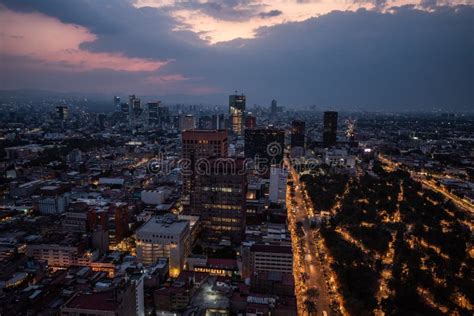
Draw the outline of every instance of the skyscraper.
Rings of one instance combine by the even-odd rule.
[[[274,98],[271,102],[271,110],[270,108],[271,116],[274,117],[275,117],[277,113],[277,102]]]
[[[338,112],[330,111],[325,111],[324,114],[323,140],[323,146],[326,148],[336,145],[337,137],[337,126]]]
[[[186,114],[188,115],[182,116],[180,118],[180,130],[183,131],[195,129],[196,127],[195,117],[191,114]]]
[[[115,111],[121,111],[121,106],[120,97],[116,96],[114,96],[114,103]]]
[[[281,164],[283,159],[284,151],[284,141],[285,135],[284,130],[273,128],[259,128],[255,129],[247,129],[245,132],[245,158],[254,160],[258,158],[258,163],[260,167],[266,167],[268,173],[271,164]]]
[[[64,121],[68,119],[69,115],[69,110],[67,106],[65,105],[59,105],[61,106],[56,106],[56,116],[59,121]]]
[[[291,147],[305,147],[305,121],[296,120],[292,122],[291,137]]]
[[[208,242],[218,243],[223,239],[229,239],[233,244],[241,242],[245,226],[246,200],[247,177],[243,158],[232,159],[230,158],[224,161],[215,159],[209,160],[210,169],[206,172],[200,172],[196,174],[194,179],[195,185],[191,197],[191,206],[195,213],[201,215],[203,239]]]
[[[159,111],[160,103],[162,102],[158,101],[154,101],[156,102],[151,102],[147,103],[148,121],[148,125],[155,126],[157,126],[160,122]]]
[[[212,115],[212,129],[218,130],[222,129],[226,129],[226,119],[224,114],[216,114]]]
[[[286,189],[288,172],[280,167],[271,167],[270,175],[269,196],[269,201],[276,203],[284,203],[286,198]]]
[[[195,186],[194,179],[194,169],[196,163],[201,159],[207,159],[211,157],[227,157],[228,153],[228,136],[226,130],[187,130],[182,132],[182,155],[183,161],[186,161],[185,170],[183,170],[183,198],[184,202],[190,199],[190,194],[192,193]]]
[[[236,135],[243,135],[243,127],[244,117],[246,105],[246,98],[244,94],[240,95],[229,95],[229,111],[231,120],[231,124],[232,132]]]
[[[128,102],[129,110],[129,124],[132,125],[135,123],[136,119],[138,119],[142,112],[140,99],[138,98],[134,95],[130,95],[129,98],[129,104]]]

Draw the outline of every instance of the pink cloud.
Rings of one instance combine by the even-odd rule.
[[[147,83],[154,84],[163,84],[177,82],[186,81],[191,79],[191,78],[183,76],[182,74],[170,74],[168,75],[159,75],[146,77],[145,80]]]
[[[19,13],[0,7],[0,33],[1,39],[0,56],[15,57],[25,57],[38,68],[44,67],[51,69],[80,72],[101,69],[132,72],[151,72],[157,70],[169,62],[148,59],[128,57],[119,53],[92,52],[80,48],[80,44],[97,40],[96,36],[83,27],[76,25],[63,23],[57,19],[38,13]]]

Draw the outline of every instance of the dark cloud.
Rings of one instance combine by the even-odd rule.
[[[184,9],[198,11],[202,12],[204,14],[219,20],[234,21],[243,21],[260,15],[258,12],[265,8],[263,7],[265,6],[254,0],[209,0],[205,2],[202,2],[198,0],[190,0],[186,1],[178,1],[172,9]]]
[[[278,16],[282,14],[283,12],[279,10],[270,10],[272,11],[264,12],[263,12],[258,15],[262,18],[269,18]]]
[[[435,6],[433,11],[427,12],[408,7],[395,8],[389,13],[361,10],[354,12],[334,12],[301,22],[288,23],[259,29],[255,39],[239,39],[210,46],[191,31],[174,32],[170,30],[181,25],[163,10],[151,8],[136,9],[127,2],[111,6],[110,2],[46,1],[6,1],[7,5],[14,10],[39,11],[58,18],[65,22],[83,25],[95,33],[99,39],[83,46],[94,51],[121,52],[128,56],[175,60],[159,73],[180,74],[187,78],[200,78],[186,81],[180,87],[184,94],[196,84],[204,92],[208,87],[222,92],[222,98],[211,100],[226,103],[225,94],[237,89],[246,93],[250,103],[266,104],[274,97],[282,104],[318,104],[324,106],[357,106],[372,110],[425,109],[434,106],[450,109],[471,109],[474,102],[474,36],[474,9],[468,6],[446,7]],[[139,73],[132,74],[96,71],[92,74],[33,73],[11,68],[0,75],[9,78],[9,83],[22,88],[33,88],[49,84],[53,90],[56,85],[74,91],[107,85],[107,92],[115,86],[127,93],[140,89]],[[149,93],[166,94],[167,91],[149,91]]]

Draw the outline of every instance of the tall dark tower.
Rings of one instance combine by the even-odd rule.
[[[291,146],[292,148],[297,147],[305,147],[305,121],[296,120],[292,122],[291,137]]]
[[[271,102],[271,116],[274,117],[276,116],[277,112],[277,102],[274,98]]]
[[[324,113],[324,119],[323,140],[323,146],[326,148],[336,145],[337,137],[337,124],[338,112],[332,111],[327,111],[325,112]]]
[[[237,135],[243,135],[243,130],[244,116],[246,105],[246,98],[244,94],[240,95],[229,95],[229,110],[231,122],[231,128],[233,133]]]

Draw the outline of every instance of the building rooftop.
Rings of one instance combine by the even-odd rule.
[[[189,224],[189,220],[181,220],[171,215],[165,215],[163,216],[155,216],[150,219],[137,230],[137,234],[144,233],[157,233],[178,234],[185,230]]]
[[[106,292],[100,292],[87,294],[83,293],[78,294],[73,297],[70,301],[66,303],[64,307],[69,308],[80,309],[84,310],[107,311],[113,311],[117,310],[118,306],[118,302],[114,298],[114,291],[108,291]]]

